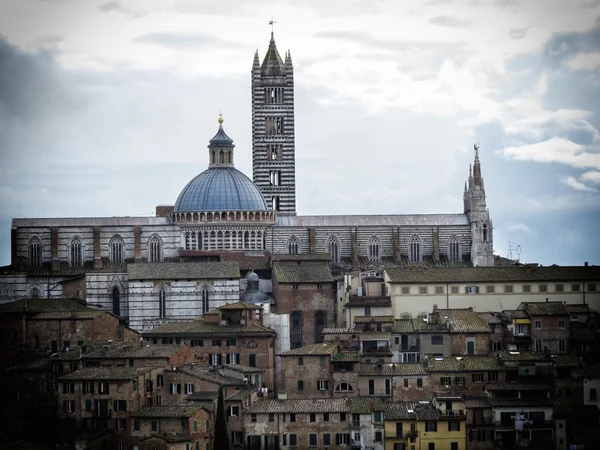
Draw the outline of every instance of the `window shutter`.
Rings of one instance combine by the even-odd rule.
[[[340,445],[340,435],[338,432],[336,435],[336,445]]]
[[[114,411],[118,411],[119,410],[118,406],[118,402],[119,401],[115,400],[113,402],[113,409]]]
[[[177,394],[181,394],[181,384],[177,384]]]
[[[239,364],[240,360],[240,353],[236,353],[236,363]]]

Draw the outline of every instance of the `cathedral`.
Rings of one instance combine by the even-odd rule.
[[[310,255],[328,255],[333,274],[390,268],[493,266],[493,228],[486,202],[485,191],[477,145],[463,196],[463,210],[454,214],[337,215],[299,215],[296,210],[294,78],[291,54],[288,50],[282,59],[272,33],[268,49],[261,63],[257,50],[252,64],[252,179],[235,168],[235,147],[233,139],[226,133],[223,117],[219,116],[217,133],[208,142],[208,168],[186,184],[173,205],[159,205],[153,217],[14,218],[11,231],[11,265],[0,274],[0,302],[23,297],[78,297],[127,319],[133,329],[148,329],[174,318],[182,319],[240,299],[246,275],[252,271],[259,275],[266,291],[270,291],[271,259],[283,255],[300,259],[310,259]],[[188,306],[170,312],[164,298],[178,298]]]

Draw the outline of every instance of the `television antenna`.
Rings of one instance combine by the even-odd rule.
[[[514,247],[515,243],[513,242],[508,242],[508,259],[513,260],[517,262],[520,260],[521,248],[521,246],[517,244]],[[513,258],[513,251],[516,255],[516,258]]]

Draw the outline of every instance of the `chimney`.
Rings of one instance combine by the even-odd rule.
[[[549,302],[549,300],[550,299],[546,298],[546,302]]]
[[[586,260],[584,263],[584,267],[588,267],[588,263]]]

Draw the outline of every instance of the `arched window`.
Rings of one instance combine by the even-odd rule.
[[[414,262],[418,262],[421,261],[421,242],[418,236],[414,235],[410,240],[409,249],[409,257],[410,261]]]
[[[110,253],[109,258],[110,262],[114,264],[119,264],[123,263],[125,259],[124,250],[124,242],[120,235],[114,235],[110,241],[109,245],[109,249]]]
[[[488,231],[487,224],[484,223],[483,226],[483,242],[487,242],[488,240]]]
[[[369,259],[372,261],[379,261],[380,259],[380,245],[379,241],[377,237],[373,236],[369,241],[368,252]]]
[[[353,392],[354,390],[352,385],[348,383],[344,382],[342,382],[335,386],[335,392]]]
[[[293,236],[289,239],[288,246],[288,253],[291,254],[298,254],[298,250],[299,246],[298,239],[294,236]]]
[[[28,248],[28,254],[31,267],[41,267],[42,263],[42,253],[43,249],[41,241],[38,237],[34,237],[29,241]]]
[[[120,316],[120,292],[118,288],[119,287],[114,286],[112,290],[112,311],[114,315]]]
[[[333,235],[329,237],[328,244],[328,251],[332,259],[333,263],[338,263],[339,261],[339,243],[337,237]]]
[[[38,299],[40,296],[40,292],[38,288],[32,288],[30,292],[30,297],[33,299]]]
[[[302,346],[302,312],[296,311],[290,314],[290,341],[291,348],[298,348]]]
[[[459,261],[461,260],[460,245],[458,239],[454,234],[450,239],[448,245],[448,257],[449,261]]]
[[[208,289],[203,289],[202,292],[202,308],[203,314],[207,313],[209,310],[209,293]]]
[[[325,327],[326,319],[326,315],[324,311],[316,311],[315,314],[315,343],[319,343],[323,342],[323,339],[322,332]]]
[[[159,291],[159,317],[161,318],[165,318],[166,316],[166,291],[164,287],[161,287]]]
[[[158,235],[153,235],[150,239],[148,244],[149,250],[149,262],[162,262],[162,243]]]
[[[257,348],[258,346],[256,341],[252,340],[250,340],[247,344],[247,348]]]
[[[70,250],[70,267],[78,267],[83,265],[82,250],[82,245],[80,239],[76,237],[71,241]]]

